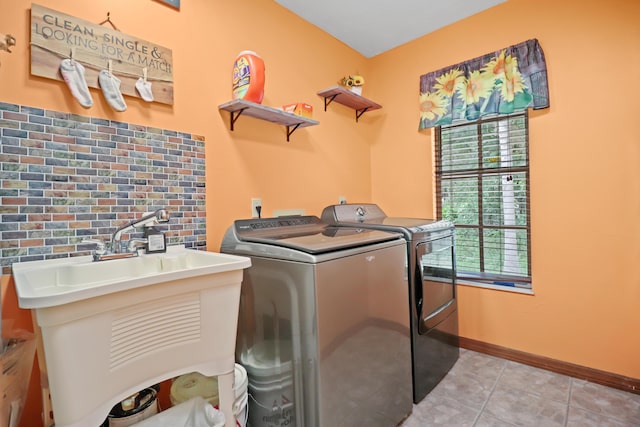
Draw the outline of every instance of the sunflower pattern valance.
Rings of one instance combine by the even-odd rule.
[[[420,76],[420,130],[461,120],[472,121],[488,115],[508,114],[528,108],[540,109],[549,107],[548,84],[544,54],[536,38],[519,44]]]

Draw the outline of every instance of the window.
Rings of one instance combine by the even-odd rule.
[[[462,282],[524,288],[531,289],[528,138],[528,117],[525,113],[480,120],[475,122],[436,128],[436,175],[437,218],[452,221],[456,227],[456,260],[458,280]]]

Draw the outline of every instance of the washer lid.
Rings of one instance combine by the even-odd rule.
[[[312,254],[316,254],[381,242],[398,239],[401,235],[382,231],[352,227],[343,227],[329,226],[315,216],[294,216],[288,217],[237,220],[233,223],[239,241],[260,243],[284,247],[298,250]]]

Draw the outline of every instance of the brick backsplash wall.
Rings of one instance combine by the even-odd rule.
[[[198,249],[206,249],[205,174],[204,137],[186,133],[0,102],[0,264],[3,274],[11,274],[11,263],[90,254],[93,244],[81,243],[84,238],[99,238],[107,241],[118,227],[159,208],[166,208],[171,216],[169,223],[157,227],[166,232],[169,245],[181,244]],[[128,236],[141,237],[142,233],[135,233]]]

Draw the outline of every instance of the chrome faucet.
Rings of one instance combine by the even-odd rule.
[[[163,209],[159,209],[155,212],[144,216],[138,220],[133,221],[118,228],[112,236],[110,249],[114,253],[122,253],[121,242],[121,237],[124,232],[147,225],[169,222],[169,214],[167,210]]]
[[[81,241],[84,243],[92,243],[96,245],[96,249],[92,253],[94,261],[99,261],[132,257],[138,255],[138,247],[147,243],[146,239],[133,238],[127,246],[126,252],[122,251],[121,237],[126,232],[133,229],[149,225],[161,223],[165,223],[169,221],[169,212],[164,209],[158,209],[153,213],[146,215],[139,219],[133,221],[118,228],[112,235],[110,244],[108,250],[104,241],[97,239],[85,239]]]

